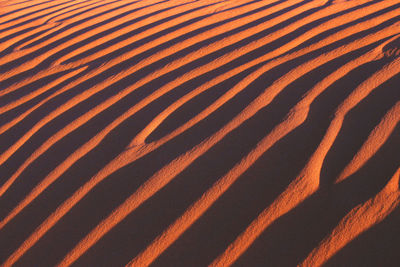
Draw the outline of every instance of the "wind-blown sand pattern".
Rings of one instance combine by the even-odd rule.
[[[275,0],[267,1],[245,0],[13,0],[0,3],[0,266],[310,266],[398,266],[400,235],[400,0]]]

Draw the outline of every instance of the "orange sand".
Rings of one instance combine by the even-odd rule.
[[[400,216],[400,1],[350,0],[273,0],[269,1],[189,0],[13,0],[0,3],[0,266],[222,266],[322,266],[398,266],[399,262]]]

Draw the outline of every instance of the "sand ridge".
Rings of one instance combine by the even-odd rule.
[[[398,88],[400,73],[400,1],[347,1],[311,0],[239,1],[91,0],[39,1],[1,1],[0,26],[0,233],[2,266],[35,264],[42,266],[94,265],[99,262],[132,266],[164,265],[179,266],[228,266],[236,264],[267,264],[317,266],[331,262],[361,260],[359,254],[345,258],[340,252],[357,248],[352,245],[398,213],[399,197],[399,144],[400,94]],[[294,243],[290,257],[284,258],[266,253],[261,243],[276,242],[284,248],[284,243],[271,234],[288,217],[304,221],[309,214],[316,220],[321,216],[324,222]],[[379,261],[384,256],[394,257],[390,250],[369,260]],[[234,205],[247,205],[241,216]],[[315,206],[330,207],[323,214]],[[219,231],[222,222],[228,227]],[[206,237],[212,235],[213,245]]]

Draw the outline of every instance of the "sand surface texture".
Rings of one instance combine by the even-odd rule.
[[[0,266],[183,266],[399,266],[400,258],[400,0],[9,0],[0,2]]]

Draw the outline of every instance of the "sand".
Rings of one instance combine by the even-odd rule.
[[[0,0],[0,266],[370,266],[398,266],[400,259],[400,73],[400,1],[352,0],[199,0]]]

